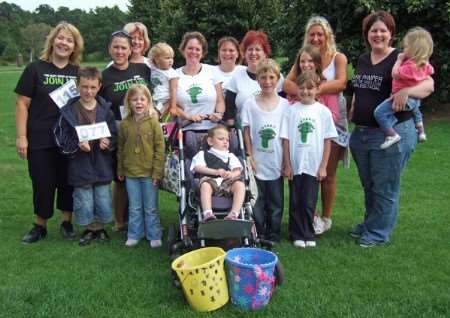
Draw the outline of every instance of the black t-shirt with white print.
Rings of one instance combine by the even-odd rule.
[[[131,85],[139,83],[145,85],[150,89],[150,68],[145,64],[141,63],[137,64],[133,63],[129,63],[129,67],[125,70],[119,70],[112,65],[106,68],[102,73],[103,81],[101,90],[99,94],[101,96],[108,101],[112,103],[112,109],[116,120],[121,120],[120,106],[124,106],[124,98],[127,91]]]
[[[360,125],[372,127],[379,127],[373,113],[376,107],[385,100],[390,97],[392,89],[392,69],[397,59],[399,52],[396,48],[384,59],[373,66],[369,53],[364,54],[359,58],[355,74],[352,81],[355,95],[355,101],[352,120],[356,125]],[[410,118],[412,112],[399,112],[395,114],[399,122]]]
[[[76,80],[78,67],[69,63],[63,68],[59,68],[52,63],[40,60],[38,60],[27,65],[20,78],[14,91],[18,94],[24,96],[28,97],[32,100],[28,111],[27,128],[27,136],[30,149],[43,149],[56,147],[53,134],[53,128],[59,116],[59,109],[49,95],[53,91],[72,79]]]

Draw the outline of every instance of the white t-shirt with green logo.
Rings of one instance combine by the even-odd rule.
[[[236,100],[235,102],[237,110],[237,119],[240,120],[240,113],[243,105],[246,100],[251,97],[257,95],[262,91],[257,81],[253,79],[249,76],[247,72],[247,68],[239,68],[233,75],[231,79],[227,83],[225,86],[225,89],[236,93]],[[277,84],[276,89],[277,93],[282,91],[284,79],[282,75]]]
[[[184,74],[181,67],[176,70],[179,76],[177,90],[177,104],[183,107],[184,111],[190,115],[199,114],[206,115],[214,113],[215,111],[217,96],[215,85],[221,81],[216,77],[212,66],[207,64],[202,64],[202,67],[199,73],[193,76]],[[209,121],[202,121],[204,122],[190,124],[187,129],[198,130],[208,129],[216,125],[216,124]]]
[[[169,83],[171,79],[174,79],[179,77],[178,73],[172,68],[165,70],[160,69],[153,65],[151,67],[151,84],[153,91],[153,100],[157,103],[165,104],[170,98],[170,85]]]
[[[250,129],[250,135],[252,143],[253,157],[256,163],[257,172],[256,177],[262,180],[276,180],[281,176],[282,156],[282,141],[280,137],[280,128],[283,115],[287,112],[289,105],[287,100],[280,97],[279,102],[276,108],[269,112],[262,110],[254,97],[248,99],[244,104],[241,111],[241,119],[243,127],[248,126]]]
[[[309,174],[307,175],[316,176],[323,156],[324,144],[325,139],[337,137],[337,133],[330,110],[325,106],[317,102],[311,105],[304,105],[298,102],[293,105],[289,106],[288,110],[283,117],[280,134],[281,138],[289,140],[291,165],[294,175]]]

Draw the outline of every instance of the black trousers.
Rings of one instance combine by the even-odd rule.
[[[284,207],[284,186],[283,177],[273,180],[261,180],[256,177],[256,181],[258,188],[258,196],[253,210],[255,217],[255,223],[258,234],[272,240],[278,241],[280,237],[282,216]]]
[[[72,196],[73,188],[67,184],[68,168],[68,159],[59,153],[58,148],[47,148],[49,149],[29,150],[28,163],[29,174],[32,182],[34,213],[44,219],[48,219],[52,217],[54,212],[55,190],[57,195],[56,204],[57,209],[69,212],[73,210],[73,200]]]
[[[315,176],[304,174],[300,175],[294,175],[293,179],[291,183],[290,194],[289,219],[289,236],[291,240],[300,240],[311,241],[315,240],[315,235],[313,225],[314,215],[318,197],[319,183]]]

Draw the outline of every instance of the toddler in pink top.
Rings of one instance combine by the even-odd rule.
[[[415,86],[427,78],[434,73],[434,69],[428,61],[433,51],[433,41],[430,33],[419,26],[408,31],[403,40],[403,44],[404,52],[399,54],[396,62],[393,67],[392,72],[393,81],[392,84],[392,92],[395,93],[403,88]],[[393,128],[398,121],[392,108],[392,99],[389,98],[379,105],[374,111],[374,115],[378,123],[385,133],[386,137],[384,142],[380,146],[381,149],[385,149],[398,142],[401,138],[399,134]],[[419,109],[420,105],[420,99],[409,97],[406,105],[406,109],[412,112],[418,135],[419,142],[426,141],[426,135],[424,129],[422,115]]]

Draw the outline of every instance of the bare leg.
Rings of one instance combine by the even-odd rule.
[[[71,222],[72,218],[72,213],[68,211],[61,211],[62,213],[61,218],[61,222],[62,222],[66,221]]]
[[[127,202],[128,200],[125,185],[125,183],[114,182],[113,187],[113,207],[115,219],[115,228],[120,229],[124,227],[126,222],[125,218],[127,206]]]
[[[332,210],[336,194],[336,173],[338,164],[344,153],[344,148],[340,146],[333,142],[331,142],[331,147],[329,159],[327,165],[327,176],[321,183],[322,215],[326,218],[331,218]]]
[[[245,186],[243,182],[241,181],[235,181],[232,185],[231,190],[232,195],[233,193],[233,200],[231,210],[231,212],[237,213],[237,216],[243,204],[245,197]]]
[[[47,223],[47,220],[37,215],[36,216],[36,222],[35,222],[36,224],[41,226],[46,227]]]
[[[207,182],[203,182],[200,187],[200,195],[202,210],[205,211],[211,211],[212,209],[212,199],[213,189],[211,185]]]

